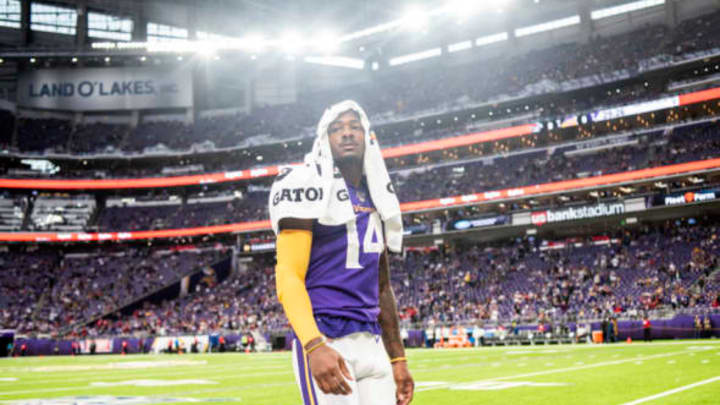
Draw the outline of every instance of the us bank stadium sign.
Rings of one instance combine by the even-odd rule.
[[[39,109],[53,110],[84,111],[125,110],[167,108],[186,108],[192,106],[192,77],[189,68],[180,67],[175,69],[161,70],[150,68],[104,68],[82,69],[45,69],[25,72],[20,75],[18,82],[18,106]]]
[[[530,217],[531,223],[537,226],[541,226],[547,223],[594,218],[623,214],[625,211],[625,204],[621,202],[614,203],[600,203],[595,205],[575,207],[570,207],[559,210],[549,210],[533,212]]]

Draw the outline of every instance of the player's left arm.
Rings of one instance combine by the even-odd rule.
[[[382,339],[386,350],[391,359],[395,359],[392,363],[393,375],[396,385],[396,397],[398,405],[407,405],[412,401],[414,389],[414,382],[407,366],[404,347],[400,335],[396,299],[390,281],[390,274],[387,250],[380,255],[379,266],[379,300],[380,310],[379,321],[382,331]]]

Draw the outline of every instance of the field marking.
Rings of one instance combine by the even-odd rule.
[[[111,387],[122,386],[145,387],[158,387],[182,385],[208,385],[219,384],[215,381],[194,379],[174,380],[141,379],[139,380],[132,380],[113,382],[91,382],[89,386],[96,387]]]
[[[629,402],[625,403],[621,405],[635,405],[646,402],[651,401],[655,399],[661,398],[680,392],[694,388],[700,386],[712,383],[716,381],[720,381],[720,375],[712,378],[694,383],[666,391],[650,396],[642,398]]]
[[[520,387],[550,387],[567,386],[572,384],[565,383],[541,382],[542,383],[521,381],[517,382],[492,382],[478,381],[480,382],[458,383],[450,386],[449,389],[454,390],[467,390],[490,391],[494,391]]]
[[[44,367],[13,367],[4,369],[0,367],[0,373],[20,373],[32,375],[36,375],[42,373],[49,373],[61,378],[67,375],[67,371],[71,371],[75,374],[85,374],[95,375],[105,373],[112,375],[118,372],[146,371],[164,369],[166,372],[168,368],[175,370],[192,370],[196,366],[185,365],[181,366],[163,367],[132,368],[128,367],[112,367],[105,365],[89,365],[65,366],[47,366],[52,368],[63,367],[69,368],[65,370],[55,369],[47,369]],[[216,364],[212,365],[204,364],[204,368],[215,368],[220,366],[224,367],[227,364],[233,364],[238,370],[243,369],[267,369],[283,367],[288,363],[280,364],[265,364],[261,362],[249,364],[247,363],[241,364],[227,362],[229,363]],[[73,370],[72,367],[78,368]],[[288,358],[287,362],[291,361]]]
[[[169,361],[141,361],[119,362],[113,362],[99,365],[95,364],[59,365],[53,365],[34,367],[29,368],[28,371],[33,372],[80,372],[84,371],[93,372],[101,370],[111,370],[114,372],[118,370],[130,370],[134,371],[161,368],[188,367],[203,366],[207,365],[207,360],[173,360]]]
[[[47,376],[43,379],[38,381],[47,383],[52,382],[84,382],[92,378],[98,379],[103,378],[110,380],[121,380],[130,378],[137,375],[138,370],[124,369],[117,369],[113,370],[99,370],[91,374],[80,377],[68,378],[64,375],[57,375]],[[287,364],[282,365],[262,366],[258,365],[254,366],[248,365],[241,366],[224,364],[219,364],[215,365],[208,365],[202,369],[208,372],[216,372],[231,371],[244,372],[250,370],[260,370],[287,369]],[[193,375],[198,371],[195,369],[187,369],[174,371],[165,369],[151,368],[142,373],[143,376],[156,376],[160,377],[173,376]],[[15,387],[25,385],[32,385],[37,384],[38,380],[34,379],[25,379],[25,381],[14,384]],[[35,378],[35,374],[30,376]]]
[[[685,350],[676,352],[666,353],[646,356],[642,358],[636,358],[617,360],[572,367],[568,367],[527,373],[487,379],[479,381],[499,381],[518,378],[534,377],[537,376],[576,371],[594,368],[633,362],[639,360],[651,360],[661,358],[686,354]],[[436,389],[446,388],[456,383],[447,383],[447,385],[430,387],[416,390],[418,392]]]
[[[71,391],[76,390],[99,389],[102,387],[95,387],[83,385],[70,387],[37,389],[14,391],[8,391],[0,393],[0,397],[9,396],[17,394],[23,394],[39,392],[48,392]],[[255,377],[271,375],[284,375],[282,374],[292,375],[293,373],[290,366],[288,366],[287,371],[281,372],[264,373],[252,374],[253,379]],[[235,375],[226,376],[213,377],[214,380],[222,380],[239,378],[243,378],[245,376]],[[119,381],[127,379],[129,377],[125,376],[121,378],[120,377],[113,379]],[[85,377],[82,381],[89,381]],[[186,372],[182,374],[188,374]],[[4,402],[1,399],[0,402]]]

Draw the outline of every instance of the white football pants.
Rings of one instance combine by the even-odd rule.
[[[352,390],[351,395],[342,395],[324,394],[318,386],[312,375],[308,366],[307,356],[298,339],[293,340],[293,366],[297,383],[300,389],[305,405],[396,405],[396,392],[392,369],[389,359],[380,336],[365,332],[358,332],[327,342],[328,346],[336,350],[344,358],[353,380],[347,382]]]

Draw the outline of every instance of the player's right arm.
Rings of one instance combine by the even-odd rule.
[[[324,338],[320,332],[314,319],[311,302],[305,284],[305,279],[310,260],[312,241],[312,219],[285,218],[280,220],[276,246],[277,251],[276,284],[278,298],[292,327],[306,351],[310,351],[308,360],[312,374],[321,390],[326,394],[347,395],[351,393],[351,389],[344,378],[352,379],[342,356],[336,351],[324,343]]]

